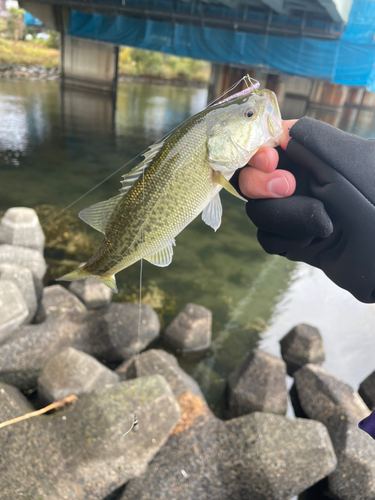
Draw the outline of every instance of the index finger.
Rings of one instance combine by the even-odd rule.
[[[285,151],[289,142],[291,138],[289,132],[292,127],[298,120],[296,119],[294,120],[283,120],[282,123],[282,127],[283,131],[280,138],[280,145]]]

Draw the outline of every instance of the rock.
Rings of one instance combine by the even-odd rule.
[[[283,358],[291,372],[292,372],[308,363],[321,364],[325,359],[325,354],[323,340],[318,329],[306,324],[300,324],[295,327],[286,335],[280,340],[281,352]]]
[[[25,398],[18,389],[9,385],[0,382],[0,423],[23,415],[35,409],[32,406]]]
[[[84,303],[86,307],[90,309],[94,309],[106,306],[110,304],[112,297],[112,292],[107,286],[92,278],[88,278],[88,279],[72,282],[69,287],[69,290],[74,294]]]
[[[12,500],[19,497],[55,500],[70,498],[77,500],[101,500],[130,479],[145,472],[147,465],[164,444],[180,418],[180,409],[168,385],[162,377],[154,376],[125,382],[84,395],[73,405],[52,415],[36,417],[2,429],[0,437],[1,454],[0,459],[1,499]],[[138,431],[123,435],[130,428],[135,410],[137,411]]]
[[[28,307],[22,294],[17,285],[13,281],[7,280],[0,280],[0,342],[9,337],[16,328],[25,321],[29,314]]]
[[[138,336],[139,308],[138,304],[124,303],[113,303],[106,309],[100,310],[93,314],[91,321],[93,324],[98,323],[98,336],[107,342],[108,348],[108,352],[104,355],[104,359],[113,362],[119,362],[129,359],[144,349],[154,340],[158,337],[160,330],[160,321],[155,311],[149,305],[143,305],[141,315],[141,330]]]
[[[4,263],[15,264],[30,269],[36,279],[42,280],[45,274],[47,267],[44,259],[40,252],[36,250],[19,246],[4,244],[0,245],[0,264]]]
[[[43,254],[45,237],[37,215],[34,209],[22,207],[15,207],[7,210],[4,215],[0,223],[0,244],[7,244],[34,249]]]
[[[243,363],[239,366],[229,375],[228,382],[228,412],[230,417],[237,417],[249,413],[257,411],[261,411],[285,415],[287,408],[286,367],[284,362],[280,359],[268,353],[261,350],[253,350],[247,357]]]
[[[30,269],[13,264],[0,264],[0,280],[11,280],[17,285],[24,298],[28,308],[28,316],[25,318],[24,323],[30,323],[34,317],[38,306],[36,289],[32,273]]]
[[[126,488],[121,500],[146,500],[178,498],[180,500],[286,500],[298,494],[333,471],[336,465],[336,460],[326,428],[321,423],[300,419],[290,419],[281,416],[263,413],[253,413],[224,423],[213,417],[196,420],[192,425],[181,432],[175,430],[165,446],[154,459],[144,475],[131,481]]]
[[[20,326],[0,347],[0,380],[17,387],[22,390],[29,390],[36,386],[38,377],[45,362],[53,356],[69,347],[73,347],[89,354],[102,361],[119,363],[131,357],[147,346],[149,342],[155,338],[159,331],[159,320],[153,309],[148,306],[143,306],[143,329],[138,340],[138,311],[138,306],[131,304],[117,304],[111,304],[108,309],[101,309],[91,313],[69,312],[63,313],[59,310],[48,313],[46,320],[40,324],[26,325]],[[79,299],[66,290],[66,294],[79,303]]]
[[[321,421],[327,426],[338,460],[338,465],[336,471],[328,477],[330,491],[341,500],[359,500],[375,498],[375,450],[372,438],[357,427],[359,421],[368,416],[369,411],[362,399],[352,388],[335,377],[319,366],[308,364],[295,373],[295,382],[299,400],[302,408],[308,417]]]
[[[85,314],[74,316],[74,321],[67,315],[50,319],[41,324],[20,326],[0,347],[0,380],[8,384],[13,385],[24,391],[36,388],[38,377],[45,362],[57,353],[71,346],[81,348],[83,344],[88,344],[89,333]]]
[[[62,399],[72,394],[79,396],[90,392],[94,390],[103,388],[107,385],[119,383],[119,376],[115,373],[103,365],[91,356],[85,353],[70,347],[47,361],[38,379],[38,394],[48,403]]]
[[[330,429],[330,422],[333,421],[335,426],[337,420],[345,420],[356,424],[368,415],[369,411],[357,392],[356,392],[349,386],[332,375],[323,368],[309,363],[295,373],[294,378],[299,400],[302,408],[308,417],[323,423]]]
[[[204,397],[198,385],[193,378],[188,375],[185,371],[180,368],[175,357],[162,350],[157,350],[151,349],[129,360],[124,362],[121,366],[116,369],[116,373],[120,376],[121,380],[130,379],[138,377],[147,376],[158,374],[162,375],[168,382],[175,396],[178,397],[182,394],[188,391],[204,400]]]
[[[359,389],[359,394],[370,409],[373,410],[375,409],[375,370],[360,384]]]
[[[344,420],[336,423],[336,430],[331,429],[332,438],[338,461],[338,465],[335,471],[329,475],[328,480],[329,489],[334,495],[342,500],[356,500],[371,499],[375,498],[375,452],[373,439],[367,434],[359,429],[356,424]]]
[[[63,314],[78,312],[85,312],[86,308],[84,305],[76,296],[60,285],[54,285],[44,288],[41,302],[40,302],[38,310],[35,317],[35,322],[40,323],[46,320],[47,317],[55,318]]]
[[[187,304],[183,310],[178,314],[166,329],[163,337],[164,341],[174,349],[177,353],[188,354],[203,351],[209,348],[211,343],[212,313],[204,307],[194,304]]]

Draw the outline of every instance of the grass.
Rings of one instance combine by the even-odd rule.
[[[46,47],[39,43],[30,41],[20,41],[16,42],[0,36],[0,64],[5,64],[25,66],[41,65],[50,68],[58,68],[59,62],[59,50]]]
[[[119,55],[119,74],[133,76],[150,76],[168,79],[176,79],[190,81],[207,82],[210,74],[210,64],[204,61],[199,60],[168,55],[157,52],[127,47],[121,47]]]
[[[210,71],[210,66],[207,62],[193,59],[177,57],[156,52],[137,49],[133,49],[129,47],[121,47],[119,57],[119,74],[133,76],[149,76],[162,78],[170,80],[175,79],[189,81],[208,82]],[[5,64],[29,67],[30,66],[39,65],[49,68],[58,68],[59,64],[59,50],[47,46],[39,41],[20,41],[16,42],[4,36],[0,35],[0,64]],[[0,26],[0,33],[3,32],[4,27]]]

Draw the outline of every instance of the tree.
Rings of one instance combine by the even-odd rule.
[[[7,23],[8,30],[12,32],[16,42],[22,37],[24,28],[24,10],[13,7],[11,7],[8,14]]]

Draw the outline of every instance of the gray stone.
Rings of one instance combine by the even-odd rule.
[[[162,350],[149,350],[125,362],[115,370],[122,380],[130,379],[138,377],[147,376],[158,374],[162,375],[167,381],[176,397],[180,396],[186,392],[190,392],[204,400],[204,397],[198,385],[193,378],[189,376],[186,372],[179,367],[177,360],[174,356]]]
[[[43,256],[39,251],[33,249],[12,245],[4,244],[0,246],[0,264],[5,263],[16,264],[22,267],[25,267],[30,269],[36,279],[42,280],[47,269],[47,266]]]
[[[160,328],[160,321],[155,311],[149,305],[143,305],[141,312],[141,330],[138,334],[139,312],[139,307],[137,304],[125,303],[113,303],[106,309],[100,310],[92,315],[92,322],[98,324],[98,335],[107,341],[108,351],[104,357],[107,361],[118,362],[129,359],[144,349],[154,340],[159,336]]]
[[[69,290],[73,293],[85,304],[87,308],[92,309],[108,306],[111,301],[113,293],[107,286],[92,278],[88,278],[88,279],[72,282],[69,287]]]
[[[236,417],[256,411],[261,411],[285,415],[287,407],[286,368],[285,363],[280,359],[268,353],[261,350],[253,350],[247,357],[244,362],[233,371],[228,378],[228,412],[230,417]]]
[[[174,349],[177,353],[188,354],[203,351],[209,348],[211,343],[212,317],[212,313],[205,307],[190,303],[186,305],[184,309],[177,315],[166,329],[163,338],[168,345]]]
[[[317,364],[322,363],[325,359],[325,354],[323,340],[318,329],[312,326],[305,324],[300,324],[295,327],[286,335],[280,340],[281,350],[282,357],[289,367],[293,370],[297,369],[308,363],[312,363]]]
[[[119,363],[131,357],[147,346],[149,342],[155,338],[159,331],[159,321],[155,312],[148,306],[143,307],[143,322],[141,334],[138,339],[138,306],[131,304],[125,304],[115,303],[108,308],[89,313],[82,313],[69,311],[55,316],[53,311],[47,315],[47,320],[39,324],[20,326],[0,347],[0,380],[24,390],[29,390],[36,386],[38,377],[45,362],[53,356],[69,347],[73,347],[89,354],[102,361],[108,362]],[[79,303],[78,298],[66,291],[70,295]]]
[[[25,321],[29,314],[28,307],[20,290],[14,282],[9,280],[0,280],[0,341],[4,341],[8,337],[9,337],[16,328]]]
[[[25,398],[18,389],[9,385],[0,382],[0,423],[23,415],[35,409],[32,406]],[[1,485],[1,479],[0,482]]]
[[[200,417],[193,421],[192,425],[181,431],[177,428],[164,447],[155,458],[144,475],[131,481],[127,486],[121,500],[149,500],[162,499],[197,500],[286,500],[298,494],[333,471],[336,465],[336,460],[326,428],[320,423],[303,419],[290,419],[281,416],[263,413],[254,413],[224,423],[212,417]]]
[[[72,394],[79,396],[104,387],[111,384],[115,384],[119,382],[119,376],[115,373],[103,365],[90,355],[70,347],[54,356],[46,362],[38,379],[38,392],[43,399],[48,403],[62,399]]]
[[[85,314],[75,315],[74,322],[68,315],[48,320],[41,324],[20,326],[0,347],[0,380],[23,390],[29,390],[36,387],[38,377],[45,362],[57,353],[71,346],[82,348],[82,344],[88,346],[89,333]]]
[[[375,409],[375,370],[360,384],[359,389],[359,394],[370,409],[373,410]]]
[[[357,428],[358,422],[369,415],[369,411],[362,399],[350,386],[344,383],[317,365],[307,364],[295,373],[295,383],[301,407],[308,417],[321,421],[327,426],[337,455],[338,465],[334,473],[329,476],[329,487],[331,492],[342,500],[362,500],[375,498],[375,449],[373,441],[369,435]]]
[[[78,312],[85,312],[86,308],[82,302],[72,293],[60,285],[53,285],[48,287],[44,288],[41,302],[40,303],[35,318],[35,323],[40,323],[46,320],[47,317],[55,318],[63,314]]]
[[[45,237],[35,210],[23,207],[14,207],[6,211],[0,223],[0,244],[7,244],[30,248],[43,253],[44,247]]]
[[[295,373],[294,378],[300,404],[308,417],[323,423],[330,429],[331,427],[330,422],[333,421],[335,427],[337,420],[345,420],[353,423],[357,423],[369,414],[369,410],[357,392],[352,388],[332,375],[323,368],[319,366],[311,364],[307,364]]]
[[[344,420],[337,423],[336,427],[333,434],[333,442],[338,461],[338,465],[335,471],[329,475],[328,480],[329,489],[334,495],[342,500],[352,500],[375,499],[375,452],[373,439],[366,433],[358,428],[356,424]]]
[[[0,264],[0,280],[11,280],[17,285],[23,296],[27,305],[29,311],[28,315],[24,321],[24,323],[30,323],[34,317],[38,306],[36,289],[35,284],[31,270],[25,267],[21,267],[15,264],[4,264]]]
[[[125,382],[84,395],[73,405],[52,415],[36,417],[2,429],[0,436],[0,478],[2,500],[13,500],[17,498],[60,500],[66,498],[77,500],[101,500],[130,479],[145,472],[147,465],[164,444],[180,418],[180,409],[166,381],[160,375]],[[136,410],[138,422],[137,432],[131,432],[124,436],[131,425]]]

